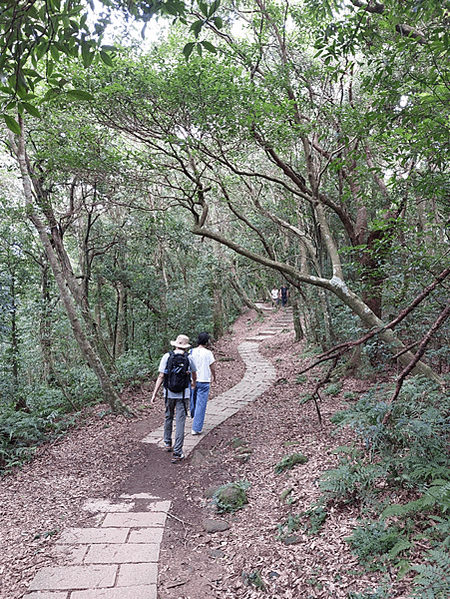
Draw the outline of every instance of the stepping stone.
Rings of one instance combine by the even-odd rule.
[[[36,575],[30,585],[30,590],[35,590],[92,589],[106,587],[111,587],[114,585],[118,567],[117,565],[91,565],[87,566],[76,566],[46,567],[41,569]]]

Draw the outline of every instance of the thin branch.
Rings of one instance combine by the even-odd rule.
[[[394,393],[389,402],[392,403],[397,399],[401,390],[404,380],[407,376],[414,368],[424,354],[427,346],[435,334],[448,318],[450,315],[450,300],[446,306],[422,340],[419,345],[418,349],[410,363],[403,370],[398,377]],[[384,420],[387,419],[388,415],[386,415]]]

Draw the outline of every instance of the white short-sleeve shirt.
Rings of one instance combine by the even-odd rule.
[[[197,347],[191,350],[190,355],[195,364],[197,373],[197,382],[211,382],[211,373],[210,366],[215,360],[213,353],[209,350],[203,347]]]

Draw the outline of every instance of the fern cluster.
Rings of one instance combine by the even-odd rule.
[[[450,554],[441,550],[431,550],[425,556],[428,563],[415,565],[413,566],[413,570],[417,571],[418,575],[415,579],[415,589],[414,596],[418,599],[448,599],[450,596]]]
[[[11,405],[8,409],[4,408],[0,416],[0,474],[6,473],[17,466],[32,458],[38,446],[46,440],[50,435],[66,430],[73,422],[73,418],[62,418],[62,412],[54,408],[49,411],[43,410],[31,412],[15,411]]]
[[[403,534],[400,528],[395,526],[385,526],[384,522],[374,521],[368,521],[357,527],[353,532],[352,536],[346,539],[361,564],[372,570],[380,570],[385,569],[386,562],[396,560],[401,553],[411,548],[411,542],[404,538]]]
[[[399,574],[413,570],[417,572],[413,585],[413,596],[419,599],[448,599],[450,595],[450,455],[448,442],[450,433],[450,396],[443,393],[427,379],[415,377],[405,383],[400,396],[392,405],[389,400],[393,389],[375,387],[355,404],[334,415],[333,420],[339,427],[348,426],[356,432],[356,443],[354,447],[344,447],[337,450],[341,455],[339,466],[324,473],[319,481],[325,503],[357,503],[363,512],[373,518],[363,522],[347,540],[358,559],[367,569],[389,569],[396,567]],[[428,546],[430,550],[422,555],[417,566],[418,547]],[[402,497],[410,498],[401,502],[398,498]]]

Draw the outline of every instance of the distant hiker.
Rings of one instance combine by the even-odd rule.
[[[274,305],[279,305],[279,292],[278,288],[274,287],[271,291],[271,295],[272,301]]]
[[[288,287],[285,285],[283,285],[280,290],[281,300],[281,304],[283,307],[286,306],[288,300],[289,294]]]
[[[162,358],[159,365],[159,373],[151,399],[151,403],[154,403],[157,394],[161,386],[164,385],[165,408],[164,441],[166,451],[173,451],[172,463],[177,463],[184,459],[183,446],[187,405],[190,395],[189,386],[195,389],[197,377],[195,364],[185,351],[191,347],[187,335],[178,335],[177,340],[169,342],[175,349],[165,354]],[[175,443],[172,447],[172,432],[174,415],[176,415]]]
[[[207,348],[209,341],[209,337],[208,333],[203,332],[198,335],[198,346],[190,351],[190,356],[195,363],[197,374],[197,380],[196,384],[191,390],[190,411],[193,418],[192,431],[192,435],[199,435],[202,431],[205,417],[205,413],[209,394],[211,381],[216,382],[216,368],[215,359],[212,351]]]

